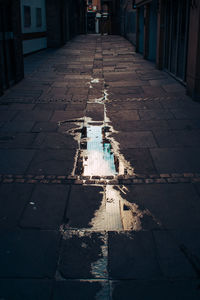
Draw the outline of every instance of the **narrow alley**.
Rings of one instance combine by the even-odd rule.
[[[200,104],[186,95],[185,87],[165,72],[157,70],[152,62],[144,60],[131,43],[119,35],[78,35],[60,49],[48,49],[25,57],[25,78],[19,83],[6,91],[0,99],[0,232],[1,237],[0,258],[0,300],[62,300],[66,299],[85,300],[93,299],[136,300],[198,300],[200,295],[200,187]]]

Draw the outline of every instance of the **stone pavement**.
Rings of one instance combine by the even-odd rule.
[[[156,70],[153,63],[144,60],[124,38],[117,36],[80,35],[61,49],[43,51],[25,58],[25,79],[5,93],[0,100],[0,299],[11,300],[118,299],[153,300],[195,300],[200,298],[200,123],[200,105],[186,96],[184,87],[166,73]],[[94,166],[89,149],[95,145],[104,145],[103,160],[100,153]],[[104,167],[105,160],[110,163],[109,172]]]

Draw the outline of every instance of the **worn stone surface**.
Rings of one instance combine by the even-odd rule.
[[[80,35],[59,49],[49,49],[25,57],[25,79],[6,92],[0,99],[0,214],[1,236],[0,259],[0,299],[34,300],[95,299],[167,299],[194,300],[199,299],[200,246],[198,237],[200,224],[200,143],[199,139],[200,121],[200,105],[185,95],[185,88],[168,74],[155,68],[154,63],[144,60],[129,42],[120,36]],[[108,127],[102,133],[102,141],[106,142],[110,134],[116,141],[105,155],[114,152],[115,167],[118,166],[119,153],[123,155],[126,161],[119,176],[80,176],[73,168],[82,161],[78,155],[79,143],[78,139],[82,131],[83,147],[87,145],[82,128],[90,118],[98,124],[102,121]],[[72,137],[76,134],[76,142]]]
[[[37,136],[32,146],[34,147],[32,148],[49,149],[70,149],[77,148],[77,142],[70,136],[66,134],[65,135],[60,133],[58,133],[40,132]]]
[[[141,148],[143,149],[122,149],[122,151],[121,151],[124,156],[126,160],[130,162],[132,167],[134,168],[135,173],[147,174],[151,173],[156,173],[156,169],[153,163],[153,161],[149,149]]]
[[[55,231],[14,230],[16,231],[10,231],[0,232],[1,238],[0,265],[1,265],[0,274],[1,279],[2,278],[53,278],[56,270],[56,264],[58,252],[57,252],[59,245],[59,233]]]
[[[124,281],[114,282],[113,287],[112,299],[116,300],[127,299],[131,299],[134,293],[135,300],[142,300],[151,297],[156,300],[161,300],[159,299],[168,300],[168,299],[175,300],[179,299],[188,300],[188,299],[195,300],[199,299],[200,294],[198,286],[199,286],[197,279],[193,281],[189,280],[154,280],[144,281],[134,280],[132,281]]]
[[[159,223],[161,228],[172,229],[188,229],[186,228],[194,229],[200,227],[199,212],[200,214],[200,198],[191,184],[170,184],[166,185],[160,184],[154,185],[138,185],[134,187],[129,186],[127,191],[126,196],[127,201],[137,204],[140,211],[148,210],[153,218]],[[141,222],[143,221],[141,218]]]
[[[4,184],[0,186],[0,223],[1,230],[2,228],[6,229],[7,228],[11,229],[16,228],[20,219],[22,213],[27,204],[28,201],[31,195],[33,189],[33,185],[23,184],[25,185],[15,184],[12,185],[8,184]]]
[[[87,117],[91,118],[94,121],[102,121],[104,118],[104,107],[100,104],[96,103],[92,104],[94,103],[88,103],[86,110],[86,113]]]
[[[154,236],[157,249],[158,257],[159,264],[163,274],[166,278],[182,279],[191,278],[195,278],[198,276],[197,275],[189,260],[186,257],[182,251],[180,251],[180,244],[176,241],[178,240],[174,239],[173,234],[169,231],[154,231]],[[183,233],[183,231],[180,232]]]
[[[101,247],[103,246],[103,234],[95,232],[88,233],[83,231],[79,233],[79,231],[76,233],[72,231],[67,231],[63,240],[62,245],[59,265],[58,269],[62,276],[69,279],[74,278],[81,278],[88,279],[97,277],[104,278],[107,276],[105,267],[103,263],[101,268],[101,260],[100,263],[100,268],[101,274],[98,274],[98,262],[103,256]],[[97,265],[97,270],[95,267],[95,262]]]
[[[90,223],[94,217],[96,212],[99,208],[100,207],[103,195],[102,193],[103,189],[101,187],[77,186],[73,186],[70,195],[66,217],[67,225],[72,228],[87,228],[93,226]]]
[[[67,299],[86,300],[91,300],[95,299],[98,294],[101,290],[104,283],[103,282],[93,281],[74,281],[71,280],[63,282],[64,281],[56,282],[53,294],[53,300],[63,300]]]
[[[120,148],[122,149],[133,148],[155,148],[157,145],[155,140],[153,136],[151,131],[131,131],[133,132],[128,132],[116,134],[113,135],[120,144]]]
[[[1,299],[5,299],[10,300],[14,299],[19,300],[23,300],[27,299],[34,300],[38,300],[42,299],[47,300],[51,298],[52,282],[49,280],[45,280],[37,279],[39,280],[29,279],[1,279],[0,282],[0,295]]]
[[[143,231],[139,232],[124,233],[110,232],[109,235],[108,262],[109,277],[113,279],[155,279],[161,277],[161,272],[156,256],[155,246],[152,234],[150,231]]]
[[[62,222],[68,198],[69,186],[57,185],[50,186],[46,185],[37,185],[34,190],[26,207],[21,218],[20,225],[24,228],[52,229],[58,229]]]
[[[28,169],[27,173],[30,174],[50,174],[48,175],[56,174],[61,175],[70,174],[70,173],[73,168],[75,150],[68,150],[70,149],[65,150],[61,149],[52,150],[46,149],[48,150],[42,150],[35,152],[35,155]]]
[[[0,173],[3,174],[24,174],[27,169],[35,153],[35,151],[34,150],[16,149],[0,149]]]
[[[150,149],[155,166],[159,173],[174,173],[195,172],[199,172],[200,168],[200,167],[199,148],[195,147],[186,148],[182,147],[177,147],[179,148],[173,147],[175,148],[160,148]]]

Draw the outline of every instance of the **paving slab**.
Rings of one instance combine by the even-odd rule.
[[[129,121],[121,119],[116,120],[112,118],[112,123],[115,130],[120,131],[127,131],[131,132],[132,131],[148,131],[150,128],[151,130],[158,129],[168,129],[169,127],[169,126],[166,120],[152,120],[146,121],[142,120],[134,121]]]
[[[181,84],[176,83],[178,84],[173,83],[173,84],[166,83],[162,85],[162,87],[166,92],[171,93],[177,93],[175,92],[180,93],[184,93],[185,91],[185,87],[180,85]]]
[[[104,105],[95,103],[94,104],[92,103],[88,103],[87,105],[86,112],[86,116],[90,118],[94,121],[103,121],[104,119]]]
[[[143,281],[122,281],[114,282],[112,285],[113,290],[112,297],[113,300],[129,299],[140,300],[148,299],[161,300],[159,299],[167,300],[171,299],[172,300],[189,300],[187,299],[195,300],[199,299],[200,295],[199,288],[199,282],[196,280],[161,280]]]
[[[37,104],[34,109],[35,110],[50,111],[59,110],[57,111],[61,110],[61,111],[65,110],[65,109],[67,105],[62,103],[40,103],[42,104]]]
[[[76,118],[76,119],[81,118],[85,115],[83,113],[82,111],[55,111],[53,114],[52,119],[51,117],[51,122],[59,122],[68,120]]]
[[[200,151],[199,147],[192,147],[188,148],[182,147],[178,147],[180,148],[166,148],[154,149],[150,149],[153,160],[156,167],[159,173],[179,173],[196,172],[198,173],[200,169],[200,162],[199,151]]]
[[[147,149],[142,148],[140,149],[122,149],[121,153],[122,153],[127,161],[130,162],[131,166],[134,168],[134,172],[136,173],[147,174],[155,174],[156,172],[155,166],[154,166],[150,151]]]
[[[171,109],[175,109],[175,113],[179,113],[178,112],[182,114],[185,110],[186,114],[187,114],[186,110],[188,109],[193,111],[196,107],[198,111],[199,109],[199,103],[194,101],[188,96],[180,96],[182,95],[175,97],[167,97],[162,99],[162,105],[164,108]],[[191,115],[191,111],[189,114]]]
[[[32,129],[32,132],[53,132],[57,131],[58,127],[57,122],[36,122]]]
[[[179,246],[180,249],[182,253],[190,264],[195,272],[197,277],[199,277],[200,265],[200,241],[198,237],[199,235],[199,231],[197,226],[194,230],[189,228],[183,231],[184,230],[175,230],[171,232],[172,235],[174,239]]]
[[[55,231],[51,231],[25,230],[27,231],[19,230],[15,231],[5,231],[0,233],[1,240],[0,261],[1,268],[0,269],[0,278],[53,278],[56,270],[57,261],[58,257],[59,237],[59,233]]]
[[[76,281],[68,280],[64,282],[62,281],[57,281],[54,286],[53,296],[52,300],[64,300],[68,299],[73,300],[91,300],[96,299],[96,298],[101,291],[104,282],[92,281]]]
[[[200,120],[168,120],[168,122],[170,129],[179,130],[184,129],[189,131],[193,129],[200,129]]]
[[[60,226],[63,220],[64,214],[66,208],[68,197],[69,190],[69,186],[63,185],[49,185],[51,186],[41,184],[36,186],[25,208],[21,217],[20,224],[21,227],[26,228],[51,229],[59,229]]]
[[[175,240],[171,231],[154,231],[153,233],[155,240],[157,252],[158,261],[163,274],[166,278],[181,279],[191,278],[195,279],[197,276],[195,270],[192,265],[187,259],[181,250],[176,240]],[[182,231],[183,236],[185,236],[185,235],[184,231]],[[196,237],[195,240],[193,241],[196,241]]]
[[[36,111],[38,110],[32,111],[28,111],[24,110],[26,111],[20,111],[17,115],[14,120],[17,121],[48,121],[50,118],[52,114],[52,111]]]
[[[0,173],[3,174],[24,174],[27,169],[35,153],[35,151],[34,150],[14,149],[0,149]]]
[[[121,102],[116,99],[112,102],[109,102],[106,106],[108,110],[114,110],[118,111],[122,109],[126,110],[133,109],[139,109],[143,110],[150,109],[163,109],[162,102],[160,98],[152,98],[146,97],[148,98],[144,98],[146,100],[144,102],[142,98],[132,98],[131,101],[125,101]]]
[[[200,108],[198,107],[194,108],[180,109],[171,109],[171,111],[177,120],[178,119],[198,119],[199,121],[200,117]]]
[[[76,111],[81,110],[79,111],[84,111],[86,107],[86,102],[84,101],[81,103],[74,103],[72,102],[67,104],[67,106],[65,110],[68,111]]]
[[[102,247],[104,244],[104,235],[98,232],[70,231],[66,231],[63,238],[62,242],[60,258],[58,269],[63,278],[70,279],[76,279],[80,278],[85,279],[92,279],[98,278],[105,279],[107,276],[106,267],[106,263],[103,258]]]
[[[157,261],[156,254],[156,250],[152,234],[150,231],[141,231],[139,232],[124,232],[120,233],[116,232],[109,232],[108,245],[108,266],[109,274],[110,278],[115,279],[155,279],[161,277],[161,273],[160,268]]]
[[[172,113],[168,110],[160,109],[148,109],[144,110],[139,110],[140,119],[143,120],[167,120],[174,119],[174,117]]]
[[[12,121],[4,123],[4,125],[1,129],[0,132],[30,132],[34,124],[34,121]]]
[[[117,99],[118,97],[118,95],[124,95],[126,96],[131,95],[131,97],[135,96],[139,97],[137,96],[141,96],[143,95],[143,91],[141,87],[125,87],[127,88],[120,87],[122,88],[118,87],[109,87],[108,92],[110,94],[116,96]]]
[[[10,110],[20,111],[21,110],[33,110],[35,106],[35,104],[27,103],[26,104],[22,103],[9,103],[8,108]],[[21,82],[24,84],[24,81]]]
[[[48,150],[36,150],[33,158],[27,170],[27,174],[48,175],[70,175],[73,169],[75,153],[75,150],[71,149],[66,150],[60,149],[62,150],[50,150],[46,149]]]
[[[33,133],[20,133],[6,132],[2,132],[4,133],[0,133],[0,146],[2,149],[7,148],[15,148],[15,149],[19,148],[23,149],[24,148],[29,148],[32,146],[34,139],[35,141],[36,135]]]
[[[112,111],[112,113],[108,113],[108,117],[110,117],[111,121],[115,121],[114,122],[117,120],[124,121],[122,120],[127,121],[139,120],[140,119],[138,114],[137,110],[126,110],[122,109],[124,110]]]
[[[43,280],[37,279],[39,280],[29,279],[0,279],[0,299],[13,300],[13,299],[18,300],[41,300],[41,299],[45,300],[49,300],[51,296],[52,284],[53,283],[49,280]]]
[[[160,224],[160,228],[171,229],[188,229],[186,228],[194,229],[200,227],[199,212],[200,214],[200,198],[193,186],[190,184],[163,184],[147,185],[143,184],[143,185],[132,186],[128,186],[129,192],[126,193],[126,200],[131,203],[135,203],[140,211],[148,210],[153,219],[157,220]]]
[[[153,148],[157,147],[157,146],[156,142],[153,136],[151,131],[134,131],[130,132],[125,132],[121,133],[121,132],[117,134],[113,134],[114,138],[120,143],[120,149],[135,148]]]
[[[103,195],[103,188],[99,187],[91,186],[93,187],[87,186],[72,186],[72,189],[70,195],[66,217],[67,225],[72,228],[88,228],[92,227],[92,223],[91,222],[95,215],[95,213],[100,207],[102,201]]]
[[[18,184],[2,184],[0,187],[0,224],[1,229],[11,229],[16,228],[20,219],[22,213],[25,207],[31,196],[32,191],[34,187],[30,184],[22,184],[24,185]]]
[[[33,148],[46,149],[76,149],[78,148],[78,144],[77,141],[74,140],[73,137],[67,134],[57,133],[42,132],[38,134],[33,144],[32,145]]]
[[[166,95],[166,91],[160,86],[153,86],[143,85],[142,88],[144,92],[145,96],[153,96],[157,97],[160,96],[164,96]],[[147,76],[148,77],[142,77],[147,79],[148,79],[148,80],[153,78],[157,78],[152,76],[154,76],[153,74],[151,77]]]
[[[154,129],[153,132],[156,140],[159,146],[160,147],[164,148],[169,147],[195,147],[199,147],[200,145],[200,130],[197,129],[193,130],[194,129],[186,130],[166,130]]]
[[[13,119],[18,113],[18,111],[14,111],[13,109],[13,111],[7,110],[0,110],[0,120],[3,121],[9,121],[13,120]]]

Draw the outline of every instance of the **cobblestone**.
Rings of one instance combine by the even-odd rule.
[[[185,177],[181,174],[175,173],[177,174],[171,173],[173,174],[153,174],[143,175],[139,174],[134,176],[126,176],[128,175],[123,176],[121,175],[114,178],[114,176],[108,176],[104,177],[98,176],[93,176],[91,180],[89,176],[71,176],[56,175],[58,176],[52,175],[41,175],[37,176],[31,175],[17,176],[17,178],[15,174],[1,175],[0,179],[4,183],[26,183],[37,184],[38,182],[46,184],[92,184],[107,184],[116,185],[123,184],[127,185],[132,184],[139,184],[143,183],[148,184],[159,184],[176,183],[199,182],[200,180],[199,174],[193,173],[187,173]],[[72,179],[66,179],[70,177]]]

